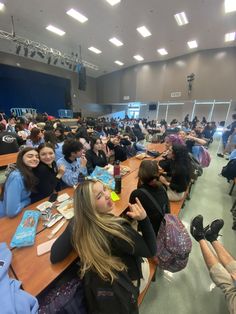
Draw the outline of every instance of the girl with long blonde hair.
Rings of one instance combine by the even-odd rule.
[[[77,253],[80,259],[80,275],[82,279],[93,274],[109,287],[111,287],[118,279],[120,273],[125,273],[133,285],[138,286],[143,276],[141,268],[142,257],[153,257],[156,252],[156,237],[148,217],[139,200],[137,199],[134,205],[129,204],[129,209],[126,215],[138,221],[139,229],[142,233],[142,235],[133,229],[127,219],[112,215],[113,203],[110,197],[110,191],[99,181],[86,180],[85,182],[77,187],[74,197],[74,204],[75,214],[73,219],[69,224],[64,232],[56,241],[53,245],[51,252],[51,262],[54,263],[61,261],[74,249]],[[88,290],[95,288],[91,286],[85,289],[86,296],[90,296],[89,302],[87,302],[89,313],[107,313],[106,304],[111,304],[111,294],[105,293],[103,302],[99,302],[95,295],[92,303],[91,300],[91,294]],[[114,306],[112,313],[120,313]],[[99,295],[101,299],[104,293]],[[102,306],[103,310],[98,308]],[[127,311],[123,313],[132,313]]]

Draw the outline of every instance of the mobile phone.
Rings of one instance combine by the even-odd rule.
[[[55,202],[57,199],[58,193],[52,193],[49,197],[49,202]]]

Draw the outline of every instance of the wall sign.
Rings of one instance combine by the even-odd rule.
[[[181,97],[181,92],[173,92],[170,94],[172,98],[173,98]]]

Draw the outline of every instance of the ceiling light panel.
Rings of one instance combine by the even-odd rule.
[[[66,33],[62,30],[52,25],[49,25],[45,28],[48,30],[60,36],[66,35],[64,34]]]
[[[119,3],[120,3],[121,0],[105,0],[112,6],[113,6]]]
[[[190,42],[189,40],[188,45],[190,49],[197,48],[198,46],[197,41],[195,40],[191,41]]]
[[[118,47],[123,45],[123,43],[115,37],[112,38],[108,40],[110,41],[110,42],[114,44],[114,45]]]
[[[115,63],[120,66],[123,66],[125,64],[122,62],[117,60],[113,63]]]
[[[185,12],[180,12],[182,13],[178,13],[174,15],[175,18],[178,25],[181,26],[189,23],[186,15]]]
[[[0,2],[0,11],[4,10],[5,6],[4,4]]]
[[[157,50],[160,55],[167,55],[168,53],[166,49],[164,48],[159,49]]]
[[[136,55],[132,57],[138,61],[142,61],[145,59],[140,55]]]
[[[103,52],[98,49],[92,46],[88,48],[89,50],[97,54],[101,54],[99,53]]]
[[[73,9],[71,9],[66,12],[67,14],[68,15],[72,17],[81,23],[83,23],[87,21],[88,19],[88,18],[79,12],[72,8]]]
[[[151,36],[151,32],[144,26],[140,26],[142,27],[138,27],[137,30],[143,37],[147,37]]]
[[[234,41],[236,37],[236,33],[234,32],[229,33],[225,34],[225,42],[227,42]]]
[[[236,0],[225,0],[225,13],[229,13],[235,11],[236,11]]]

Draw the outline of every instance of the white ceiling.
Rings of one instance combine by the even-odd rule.
[[[5,12],[0,12],[0,29],[11,33],[11,24],[10,15],[14,16],[16,35],[46,44],[48,46],[67,53],[78,52],[81,44],[83,59],[98,66],[98,71],[86,69],[89,76],[97,77],[121,68],[113,62],[117,59],[125,63],[124,68],[139,63],[133,59],[134,55],[139,54],[143,56],[145,62],[165,60],[199,50],[232,46],[236,46],[236,41],[229,43],[224,42],[225,33],[236,31],[236,12],[224,14],[224,0],[184,0],[180,1],[168,0],[123,0],[118,4],[112,7],[104,0],[0,0],[6,4]],[[74,8],[88,17],[88,21],[82,24],[71,18],[66,13],[70,8]],[[174,18],[174,14],[185,11],[189,20],[189,24],[179,27]],[[66,35],[61,37],[49,32],[45,28],[49,23],[65,31]],[[147,26],[153,35],[144,39],[137,31],[136,28],[143,25]],[[0,50],[15,53],[15,47],[0,39]],[[117,37],[125,44],[120,47],[116,47],[108,41],[112,37]],[[197,49],[190,50],[187,46],[187,41],[197,39],[199,45]],[[103,51],[99,56],[88,50],[91,45]],[[169,54],[165,56],[161,56],[157,53],[157,49],[165,47]]]

